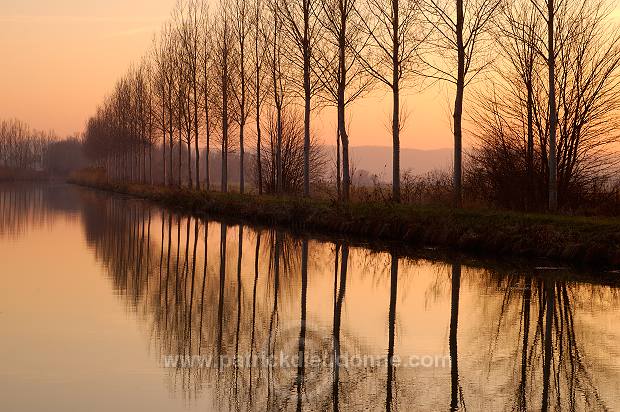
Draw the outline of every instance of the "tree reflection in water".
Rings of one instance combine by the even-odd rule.
[[[518,269],[484,269],[474,262],[449,264],[433,259],[412,260],[394,249],[387,253],[370,251],[339,240],[331,243],[299,238],[278,230],[257,230],[237,225],[220,224],[156,209],[148,204],[88,191],[78,191],[71,194],[81,207],[80,215],[87,241],[128,310],[137,314],[159,359],[170,354],[212,356],[212,367],[179,367],[166,369],[172,393],[185,396],[188,401],[200,396],[212,396],[215,410],[462,410],[609,410],[620,407],[616,386],[620,378],[620,366],[614,354],[620,353],[620,338],[609,321],[620,305],[620,293],[616,283],[594,284],[577,281],[572,274]],[[0,193],[0,236],[19,236],[27,225],[52,219],[50,215],[65,209],[54,191],[38,188]],[[431,369],[409,368],[392,360],[413,353],[450,356],[450,366]],[[348,356],[384,353],[386,363],[362,368],[341,364]],[[290,367],[264,366],[258,360],[283,353],[296,355],[299,361]],[[329,361],[315,366],[311,361],[316,355]],[[220,355],[229,362],[219,363]]]

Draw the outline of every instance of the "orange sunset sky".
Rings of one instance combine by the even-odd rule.
[[[53,129],[62,136],[82,131],[86,121],[131,63],[138,61],[147,50],[163,22],[168,19],[176,0],[1,0],[0,6],[0,118],[18,118],[38,129]],[[451,147],[450,109],[452,96],[446,86],[428,85],[423,88],[415,86],[404,92],[409,96],[403,100],[409,116],[401,138],[402,147],[426,149]],[[390,94],[378,84],[378,91],[351,106],[349,119],[352,145],[391,145],[391,140],[387,125],[391,108]],[[333,144],[335,120],[331,109],[324,109],[314,120],[313,128],[326,144]]]

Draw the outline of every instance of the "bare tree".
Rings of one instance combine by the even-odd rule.
[[[156,117],[157,127],[161,133],[162,139],[162,182],[165,186],[168,183],[166,150],[167,144],[166,138],[167,134],[168,126],[167,122],[170,121],[166,114],[167,110],[166,106],[167,98],[167,61],[163,45],[164,41],[156,39],[153,43],[152,55],[152,59],[154,67],[153,80],[153,84],[155,103],[158,107],[159,111]]]
[[[351,183],[349,153],[349,137],[347,132],[346,115],[346,108],[352,102],[367,91],[369,84],[358,58],[363,48],[365,41],[364,34],[358,21],[359,15],[356,11],[356,0],[325,0],[322,4],[320,19],[322,26],[325,30],[322,47],[316,47],[316,56],[313,57],[323,90],[323,98],[329,102],[336,105],[337,111],[338,136],[342,147],[342,158],[343,180],[342,200],[349,201]]]
[[[254,29],[252,34],[254,45],[253,55],[254,65],[254,88],[256,132],[256,166],[258,193],[263,194],[263,175],[262,158],[261,113],[262,104],[267,95],[267,88],[263,87],[265,79],[265,63],[268,52],[268,44],[265,31],[265,22],[264,11],[261,9],[263,4],[261,0],[255,0],[254,5],[254,22],[253,20]]]
[[[556,63],[557,51],[555,42],[556,38],[556,16],[564,6],[566,4],[564,0],[544,0],[542,6],[539,0],[531,0],[532,3],[547,23],[547,53],[548,85],[549,132],[549,157],[548,206],[550,211],[556,211],[558,207],[557,144],[557,125],[558,121],[557,114],[556,85]]]
[[[188,151],[188,165],[189,183],[191,188],[192,183],[191,170],[191,141],[194,141],[195,171],[196,188],[200,190],[200,162],[199,139],[199,129],[198,112],[201,98],[199,85],[201,36],[202,36],[200,20],[200,5],[197,0],[192,0],[185,2],[179,2],[176,17],[177,20],[176,25],[182,51],[180,55],[180,60],[188,83],[185,90],[187,103],[186,107],[187,113],[186,113],[188,129],[187,135]],[[193,130],[193,139],[191,134]]]
[[[187,66],[184,62],[184,53],[181,36],[176,31],[174,37],[175,42],[174,55],[173,53],[175,88],[174,92],[176,103],[176,117],[178,136],[178,186],[182,186],[183,182],[183,174],[182,170],[183,162],[183,146],[186,145],[187,149],[187,178],[189,187],[193,187],[193,178],[191,168],[191,146],[193,139],[192,129],[193,125],[193,118],[191,104],[191,89],[190,74]]]
[[[215,82],[212,80],[213,72],[212,64],[214,58],[213,54],[214,46],[212,36],[212,20],[209,13],[208,0],[201,0],[201,20],[200,22],[202,34],[202,46],[200,55],[200,59],[202,79],[203,108],[205,120],[205,186],[206,190],[210,190],[210,161],[211,129],[213,121],[211,114],[211,107],[215,106],[209,101],[215,93],[213,87]]]
[[[620,32],[610,21],[606,2],[599,0],[585,0],[562,8],[558,18],[554,42],[557,53],[554,80],[557,103],[554,117],[557,121],[557,180],[559,205],[573,206],[584,203],[591,194],[599,192],[613,174],[618,161],[612,149],[612,144],[617,141],[620,124],[618,120],[620,68]],[[515,6],[520,13],[513,13],[507,23],[534,33],[521,39],[523,32],[511,29],[514,37],[502,36],[502,57],[496,70],[502,73],[494,78],[495,92],[492,97],[481,97],[474,118],[476,126],[474,134],[479,143],[472,157],[475,172],[484,180],[481,185],[497,201],[504,206],[530,208],[544,204],[548,209],[551,149],[550,136],[552,116],[549,110],[549,88],[544,75],[548,60],[545,36],[546,27],[538,11],[532,11],[529,1],[530,8]],[[532,18],[541,18],[536,30],[527,27],[532,24]],[[521,204],[526,197],[528,205]]]
[[[516,74],[515,79],[506,73],[505,67],[499,66],[498,71],[509,85],[519,84],[518,89],[524,88],[526,93],[518,93],[520,102],[514,106],[520,109],[525,106],[525,132],[527,136],[526,147],[527,189],[525,196],[526,208],[532,206],[535,201],[533,197],[535,193],[534,170],[534,109],[535,88],[538,81],[539,34],[541,30],[541,20],[536,9],[532,5],[530,0],[526,0],[503,5],[501,17],[498,22],[498,32],[497,41],[503,51],[503,55]]]
[[[261,152],[265,169],[263,186],[268,193],[279,193],[296,194],[303,193],[305,175],[303,169],[305,144],[304,143],[305,136],[304,127],[301,114],[290,108],[285,108],[279,120],[274,110],[268,121],[266,129],[269,144]],[[324,170],[326,162],[326,157],[316,137],[311,135],[310,168],[312,178],[317,179]],[[277,182],[276,178],[277,174],[274,168],[277,164],[275,158],[281,155],[282,167],[281,183]],[[277,141],[279,132],[282,137],[281,147],[277,148]],[[310,182],[315,183],[315,179]]]
[[[229,108],[230,103],[229,97],[231,82],[231,76],[232,46],[230,42],[230,37],[232,34],[232,28],[230,7],[226,0],[221,0],[216,32],[216,56],[219,73],[219,85],[221,93],[221,179],[221,192],[228,192],[228,164],[229,140],[229,129],[230,125]]]
[[[283,27],[294,49],[294,53],[288,53],[294,67],[301,68],[302,76],[302,85],[298,88],[303,90],[304,110],[304,188],[303,192],[304,196],[310,196],[310,136],[311,130],[310,125],[312,104],[311,100],[316,88],[317,82],[312,80],[312,71],[311,66],[313,49],[319,35],[320,23],[317,16],[320,11],[319,2],[313,2],[309,0],[284,0],[279,3],[284,23]],[[292,81],[296,82],[293,76]]]
[[[171,186],[174,184],[173,160],[174,138],[173,134],[175,122],[174,117],[175,108],[174,93],[175,85],[174,60],[174,43],[172,31],[169,25],[165,25],[157,42],[157,46],[154,53],[157,69],[157,78],[160,86],[161,124],[163,128],[163,139],[162,144],[163,148],[164,176],[164,184]],[[168,144],[168,167],[165,166],[166,162],[166,144]],[[167,128],[168,142],[166,142],[166,126]],[[168,172],[167,177],[165,172],[166,168]]]
[[[429,77],[450,82],[455,86],[455,99],[453,117],[454,153],[453,187],[454,193],[454,207],[462,207],[462,131],[463,107],[465,88],[480,71],[486,67],[489,61],[485,56],[479,56],[479,50],[482,43],[488,40],[486,35],[490,28],[490,24],[500,4],[500,0],[421,0],[423,16],[433,31],[427,43],[431,50],[432,54],[424,56],[423,60],[429,70],[425,74]]]
[[[283,183],[282,148],[283,139],[282,133],[282,116],[285,105],[285,99],[288,87],[287,78],[285,74],[286,66],[286,62],[283,58],[286,45],[283,30],[283,20],[278,2],[283,0],[272,0],[269,6],[270,16],[273,21],[271,27],[266,33],[269,52],[269,72],[271,78],[276,127],[274,165],[271,169],[275,176],[276,188],[276,193],[280,193],[284,190]]]
[[[238,51],[237,49],[238,57],[235,67],[237,71],[235,78],[238,79],[238,87],[233,88],[238,108],[238,113],[237,120],[239,127],[239,160],[240,166],[239,187],[240,193],[245,193],[245,157],[244,134],[250,106],[248,90],[248,83],[252,73],[248,73],[247,58],[248,54],[247,47],[247,43],[250,31],[250,12],[247,0],[235,0],[234,9],[234,16],[235,24],[233,29],[237,43]]]
[[[142,63],[144,72],[145,80],[146,93],[145,102],[145,125],[146,129],[145,136],[145,143],[148,147],[149,180],[149,184],[154,185],[153,172],[153,146],[155,146],[157,142],[157,137],[155,133],[157,117],[155,102],[155,90],[157,87],[154,78],[152,63],[149,59],[145,58]]]
[[[360,11],[361,16],[360,21],[370,40],[364,52],[358,57],[366,70],[370,75],[388,87],[392,92],[392,123],[391,127],[393,152],[392,195],[393,201],[400,202],[400,134],[402,127],[400,94],[402,83],[414,74],[417,60],[417,51],[423,39],[419,18],[419,9],[417,0],[367,0],[366,5]]]

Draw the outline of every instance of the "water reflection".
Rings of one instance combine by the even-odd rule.
[[[81,209],[81,223],[90,246],[114,290],[147,333],[149,344],[173,395],[183,396],[188,404],[207,397],[213,409],[229,411],[258,410],[489,410],[611,410],[620,408],[617,386],[620,381],[620,341],[617,327],[620,290],[615,284],[598,285],[576,281],[572,274],[530,270],[506,271],[462,263],[457,259],[447,262],[403,256],[401,251],[375,252],[339,240],[328,242],[296,237],[277,229],[255,229],[241,225],[212,222],[176,214],[139,201],[87,191],[66,188],[58,192],[70,193]],[[38,227],[52,218],[45,189],[36,188],[32,194],[1,192],[1,237]]]
[[[605,360],[602,365],[595,362],[602,354],[592,354],[595,359],[589,359],[581,350],[585,347],[592,352],[592,340],[597,338],[588,334],[593,324],[577,325],[578,318],[587,311],[597,307],[596,303],[588,303],[588,297],[603,291],[583,285],[574,285],[562,280],[557,281],[529,276],[515,278],[506,283],[500,315],[497,321],[497,331],[493,344],[497,347],[508,344],[506,337],[515,336],[508,330],[517,327],[518,335],[513,344],[515,354],[518,354],[519,363],[515,368],[518,372],[517,388],[513,400],[513,409],[521,411],[534,409],[549,410],[610,410],[617,400],[605,398],[602,393],[607,389],[605,383],[601,384],[601,377],[595,375],[610,367]],[[617,290],[613,289],[602,301],[609,299],[604,305],[617,302]],[[511,321],[517,315],[517,322]]]
[[[452,264],[451,279],[451,302],[450,307],[451,311],[449,340],[451,372],[450,411],[458,411],[462,405],[464,409],[464,402],[462,390],[459,381],[458,356],[458,329],[459,309],[460,293],[461,271],[462,269],[460,263]]]
[[[0,237],[14,239],[24,234],[31,225],[43,226],[53,218],[59,216],[70,219],[74,218],[79,209],[78,191],[68,189],[63,185],[64,190],[58,190],[59,186],[52,184],[39,184],[1,183],[0,190]]]

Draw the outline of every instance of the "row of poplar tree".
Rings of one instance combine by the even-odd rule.
[[[380,87],[391,93],[391,132],[393,152],[392,200],[401,201],[400,135],[404,125],[402,90],[427,81],[443,81],[455,95],[453,109],[454,161],[452,186],[455,206],[461,207],[463,171],[463,123],[466,89],[476,81],[486,83],[481,90],[490,90],[500,83],[515,85],[520,124],[526,168],[533,167],[533,156],[544,153],[548,207],[554,211],[558,206],[558,153],[579,159],[579,148],[566,149],[557,137],[557,130],[569,126],[579,134],[585,124],[560,124],[562,111],[568,112],[556,95],[564,54],[584,33],[571,27],[578,21],[601,24],[610,13],[603,1],[533,0],[313,0],[180,0],[143,60],[128,71],[88,123],[85,138],[87,153],[114,178],[211,189],[215,188],[210,175],[211,152],[221,154],[221,191],[228,191],[228,157],[231,152],[239,157],[239,191],[247,191],[247,152],[254,156],[252,170],[257,192],[311,194],[312,183],[320,179],[321,162],[313,132],[314,113],[325,107],[335,107],[337,118],[336,186],[340,200],[349,201],[351,190],[351,168],[347,112],[353,101]],[[609,52],[596,73],[603,84],[588,84],[585,88],[610,87],[618,64],[609,60],[609,54],[616,50],[616,37],[604,43],[581,44],[589,49],[602,47]],[[534,124],[533,101],[544,102],[544,124]],[[159,156],[161,176],[153,177],[154,152]],[[294,185],[286,177],[294,167],[302,178]],[[285,161],[294,146],[299,162]],[[570,102],[579,112],[585,103],[576,99]],[[573,75],[572,84],[589,80]],[[581,116],[584,122],[596,121],[590,116]],[[497,108],[484,113],[500,114]],[[482,71],[497,73],[483,77]]]

